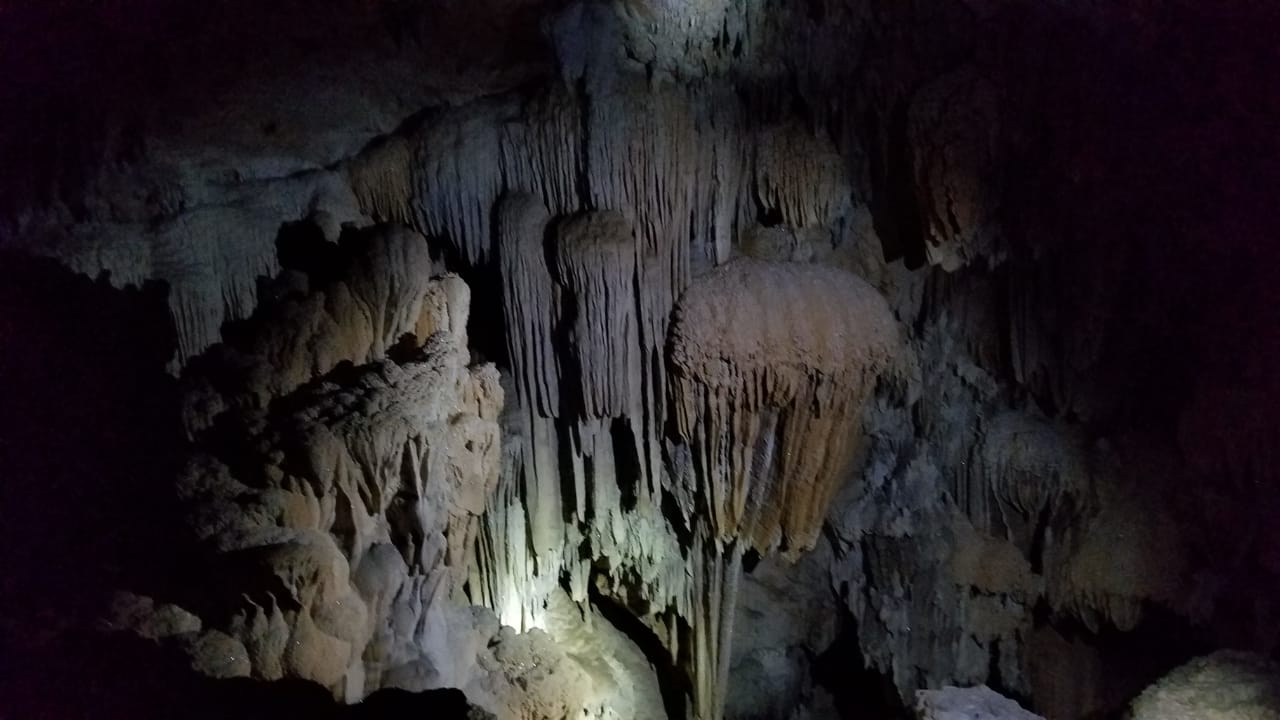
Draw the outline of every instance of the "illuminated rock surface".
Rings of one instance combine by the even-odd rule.
[[[1024,710],[1014,701],[1004,697],[984,686],[972,688],[947,687],[939,690],[922,691],[917,694],[916,714],[920,720],[1037,720],[1041,717]]]
[[[930,717],[1099,717],[1133,706],[1150,714],[1266,706],[1261,662],[1220,654],[1168,672],[1219,647],[1280,649],[1280,532],[1275,531],[1280,351],[1273,192],[1276,95],[1254,76],[1274,57],[1275,15],[1259,0],[1221,6],[1186,2],[591,0],[179,4],[140,0],[135,5],[16,2],[0,8],[0,95],[14,111],[0,119],[0,467],[5,468],[0,647],[0,684],[19,716],[90,716],[123,685],[112,666],[183,670],[343,716],[335,704],[457,687],[476,711],[507,718],[904,718],[922,689]],[[139,660],[88,664],[98,643],[136,643]]]
[[[1257,655],[1234,651],[1222,651],[1197,659],[1175,670],[1144,691],[1134,702],[1130,710],[1133,720],[1199,718],[1206,720],[1264,719],[1280,717],[1280,666]]]

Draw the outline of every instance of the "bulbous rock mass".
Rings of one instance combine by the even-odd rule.
[[[863,403],[880,372],[891,364],[899,341],[896,324],[884,297],[860,279],[837,268],[740,260],[724,265],[690,287],[681,300],[673,322],[671,387],[677,431],[694,449],[696,475],[714,536],[725,544],[740,536],[761,554],[783,547],[792,558],[813,547],[830,501],[852,460]]]

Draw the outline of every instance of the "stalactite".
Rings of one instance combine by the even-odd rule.
[[[568,536],[573,529],[565,521],[558,439],[554,420],[540,416],[527,408],[516,405],[510,408],[503,426],[508,434],[503,440],[503,458],[498,488],[481,522],[475,560],[469,570],[472,602],[492,608],[503,623],[519,629],[542,627],[544,604],[551,593],[559,587],[563,568],[571,567],[564,557],[566,549],[575,545]]]
[[[912,100],[908,125],[918,206],[926,235],[926,252],[929,262],[952,272],[978,257],[994,263],[999,261],[998,233],[990,222],[998,206],[1001,165],[999,161],[999,106],[993,87],[970,66],[946,75],[920,90]]]
[[[1092,482],[1081,440],[1070,435],[1066,428],[1056,427],[1047,421],[1020,413],[1009,412],[992,419],[986,429],[984,441],[971,470],[1006,510],[1034,516],[1047,506],[1055,507],[1060,503],[1071,499],[1081,508],[1089,505]]]
[[[559,279],[574,297],[574,349],[578,365],[583,413],[589,418],[608,418],[639,414],[640,351],[635,293],[636,273],[636,243],[631,226],[620,212],[596,212],[573,218],[559,227],[556,254]]]
[[[511,114],[511,108],[500,100],[444,111],[418,135],[414,165],[414,223],[424,234],[449,237],[463,261],[473,264],[483,264],[492,252],[491,213],[503,189],[501,123]]]
[[[779,127],[771,127],[760,134],[757,145],[755,189],[757,201],[764,207],[779,210],[783,222],[794,227],[833,227],[851,212],[852,192],[846,174],[846,162],[826,137],[794,123]]]
[[[693,550],[694,566],[689,587],[690,620],[691,666],[689,670],[693,685],[691,703],[692,716],[698,720],[719,720],[723,714],[732,646],[733,623],[738,590],[742,572],[742,547],[734,542],[722,550],[713,539],[704,544],[697,541]]]
[[[503,123],[501,142],[502,165],[508,189],[540,197],[555,215],[567,214],[579,210],[581,205],[577,183],[584,161],[582,154],[580,98],[565,88],[555,88],[526,104],[519,119]]]
[[[560,409],[559,368],[554,345],[554,332],[556,321],[557,291],[546,262],[544,236],[551,219],[541,201],[531,195],[508,195],[499,206],[499,259],[503,285],[503,302],[509,358],[517,391],[523,403],[545,417],[557,417]]]
[[[646,495],[655,496],[660,472],[662,427],[666,413],[666,366],[662,360],[672,308],[697,269],[707,269],[730,258],[730,249],[749,205],[746,195],[750,145],[735,98],[672,86],[650,85],[638,78],[618,77],[609,86],[589,88],[588,113],[587,177],[592,200],[598,207],[622,210],[634,224],[638,246],[638,308],[642,413],[636,430],[649,487]]]
[[[537,587],[538,575],[534,554],[527,551],[529,544],[525,499],[521,491],[520,460],[507,451],[497,490],[484,516],[479,536],[476,558],[470,573],[471,601],[493,609],[502,623],[522,631],[542,626],[540,604],[547,589]]]
[[[658,270],[645,278],[646,299],[655,304],[643,313],[648,323],[661,322],[690,279],[689,249],[693,191],[689,179],[697,177],[696,161],[701,155],[694,113],[685,94],[674,88],[645,88],[639,80],[620,81],[617,87],[601,89],[589,97],[588,179],[593,201],[596,207],[621,210],[634,222],[643,257],[655,257]]]
[[[701,249],[695,246],[692,261],[697,272],[699,263],[707,269],[728,261],[731,256],[731,248],[742,228],[749,225],[754,208],[749,196],[753,160],[751,156],[753,145],[740,104],[735,97],[725,97],[719,92],[708,89],[698,95],[707,98],[702,102],[699,123],[700,143],[704,158],[699,164],[695,187],[701,194],[695,203],[698,210],[693,230],[695,241],[704,244]]]
[[[347,167],[348,180],[363,212],[383,222],[391,221],[408,224],[412,219],[411,202],[413,195],[413,164],[414,148],[409,138],[401,135],[391,135],[381,139],[351,160]]]
[[[681,300],[673,322],[671,346],[671,391],[676,433],[693,451],[688,473],[680,476],[696,484],[695,543],[690,555],[694,568],[685,601],[691,634],[690,656],[694,717],[707,720],[719,719],[724,707],[735,598],[742,555],[749,548],[764,554],[781,548],[792,558],[813,546],[831,498],[849,468],[854,443],[858,440],[863,400],[897,353],[898,331],[885,300],[855,277],[829,268],[740,260],[724,265],[692,285]],[[816,311],[818,303],[839,309],[834,315]]]
[[[257,304],[257,280],[259,276],[273,276],[280,271],[274,243],[279,226],[279,214],[268,209],[226,209],[220,208],[184,214],[160,230],[152,252],[152,264],[155,275],[166,278],[172,289],[170,304],[178,336],[178,362],[182,363],[221,339],[221,325],[227,320],[247,317]]]
[[[693,446],[696,472],[714,537],[724,545],[741,536],[748,545],[764,553],[783,545],[792,555],[813,546],[828,502],[848,464],[859,424],[862,401],[895,352],[898,334],[885,300],[855,277],[832,269],[741,260],[724,266],[691,287],[679,306],[672,333],[672,392],[677,432]],[[835,313],[814,312],[819,303],[840,309]]]

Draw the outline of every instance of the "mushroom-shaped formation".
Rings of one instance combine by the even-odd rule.
[[[628,414],[639,403],[640,354],[635,287],[636,245],[631,225],[620,212],[606,211],[583,214],[566,221],[558,232],[557,265],[560,280],[576,299],[572,343],[579,365],[583,410],[586,416],[598,418],[618,417]]]
[[[871,287],[850,273],[826,267],[741,260],[722,266],[690,287],[681,299],[673,325],[671,389],[677,432],[692,447],[695,473],[713,536],[726,545],[738,537],[762,554],[783,547],[791,557],[813,547],[830,499],[853,456],[863,402],[879,373],[890,363],[898,345],[898,330],[886,301]]]

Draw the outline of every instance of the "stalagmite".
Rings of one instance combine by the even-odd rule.
[[[973,718],[982,718],[986,720],[1045,720],[1040,716],[1026,711],[1015,701],[1003,696],[985,686],[970,688],[961,688],[950,686],[937,690],[921,690],[916,693],[916,717],[922,720],[967,720]]]
[[[203,374],[189,374],[186,379],[185,419],[187,431],[194,435],[211,425],[216,414],[227,407],[264,406],[273,398],[290,391],[346,362],[359,365],[384,359],[390,349],[410,334],[420,343],[437,330],[464,335],[470,291],[455,277],[433,279],[435,269],[426,239],[405,227],[390,227],[355,235],[345,247],[352,267],[345,277],[309,288],[309,292],[284,293],[282,298],[261,304],[238,334],[217,347],[217,357],[238,369],[241,385],[231,392]],[[280,280],[308,287],[308,279],[295,273]]]
[[[350,358],[357,363],[382,357],[406,333],[415,333],[421,343],[434,329],[449,330],[457,322],[449,314],[450,304],[444,301],[441,314],[433,315],[428,300],[434,288],[444,293],[449,291],[432,280],[434,269],[427,242],[420,235],[405,228],[394,227],[369,237],[354,259],[351,275],[346,284],[356,305],[357,321],[344,323],[350,325],[365,325],[371,333],[372,343],[367,356]],[[469,289],[464,288],[452,291],[468,293],[465,301],[451,308],[458,312],[469,303]]]
[[[431,279],[425,240],[409,230],[375,233],[356,256],[345,282],[346,329],[362,330],[365,352],[416,328],[432,328],[431,337],[415,341],[416,358],[402,363],[384,361],[352,367],[349,383],[317,382],[295,387],[281,379],[264,385],[278,402],[262,407],[231,408],[226,428],[240,434],[232,460],[216,442],[192,457],[176,485],[188,507],[192,532],[214,554],[224,558],[217,567],[238,579],[237,593],[202,600],[210,631],[223,632],[245,647],[246,671],[260,678],[296,677],[315,681],[351,702],[386,684],[421,690],[435,683],[458,684],[458,677],[421,672],[460,652],[472,627],[468,619],[456,617],[446,602],[466,578],[481,516],[498,479],[499,416],[504,396],[493,366],[469,367],[465,326],[470,293],[455,276]],[[265,313],[252,318],[263,338],[276,337],[293,328],[297,315]],[[248,360],[264,364],[274,353],[306,355],[292,345],[266,346]],[[245,359],[223,354],[201,367],[206,372],[217,358],[236,365]],[[365,364],[368,356],[354,356],[345,361]]]
[[[696,474],[714,536],[724,545],[741,536],[748,545],[764,553],[783,546],[792,556],[813,546],[830,498],[848,467],[859,427],[862,402],[894,355],[898,333],[887,304],[874,290],[854,276],[833,269],[742,260],[722,267],[690,288],[681,301],[672,330],[672,392],[677,432],[693,446]],[[835,312],[816,311],[824,305]]]
[[[1258,654],[1235,650],[1222,650],[1194,659],[1175,669],[1150,686],[1134,700],[1126,716],[1138,720],[1223,720],[1270,719],[1280,717],[1280,668],[1274,660]]]

